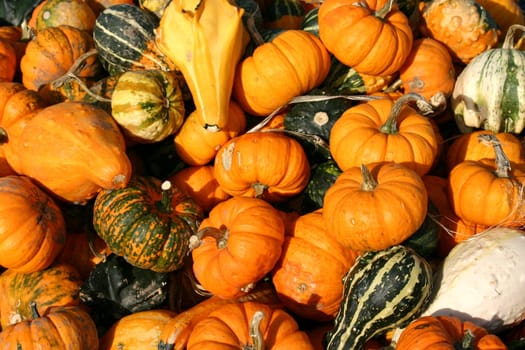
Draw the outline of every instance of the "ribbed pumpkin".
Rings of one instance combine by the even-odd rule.
[[[113,252],[123,257],[134,266],[159,272],[166,272],[176,270],[182,266],[184,257],[188,251],[188,240],[195,232],[203,216],[201,208],[197,206],[194,200],[169,183],[150,176],[136,176],[131,178],[130,182],[123,188],[115,190],[105,190],[100,192],[95,199],[93,211],[93,222],[95,230]]]
[[[409,237],[419,228],[424,221],[427,212],[428,196],[423,181],[417,173],[400,164],[391,163],[377,163],[369,166],[353,167],[344,171],[327,191],[324,200],[323,215],[328,233],[344,246],[357,251],[367,251],[385,249],[405,241]]]
[[[294,222],[292,230],[286,234],[282,254],[272,273],[272,281],[276,289],[279,298],[288,309],[301,317],[318,321],[330,320],[334,318],[342,298],[343,289],[342,278],[354,263],[358,253],[342,246],[327,233],[324,222],[322,212],[318,210],[301,216]]]
[[[525,102],[523,98],[525,89],[523,82],[525,78],[525,52],[514,47],[515,41],[518,37],[516,32],[525,30],[525,26],[519,25],[513,25],[509,30],[501,47],[486,50],[475,57],[458,75],[450,103],[455,116],[456,122],[461,132],[465,133],[470,132],[477,128],[498,132],[509,132],[518,134],[525,128]]]
[[[123,130],[125,135],[131,140],[141,143],[159,142],[178,131],[184,121],[185,109],[182,93],[177,78],[173,73],[162,71],[158,70],[141,70],[124,72],[119,78],[112,95],[111,102],[111,114]]]
[[[11,43],[4,39],[0,38],[0,81],[6,81],[11,82],[14,78],[17,70],[18,62],[15,49]]]
[[[91,34],[96,20],[96,15],[88,2],[81,0],[43,0],[43,6],[38,7],[38,10],[33,11],[32,18],[35,22],[36,25],[34,29],[41,30],[50,27],[56,27],[60,25],[68,25],[85,31]]]
[[[95,322],[87,311],[81,307],[75,306],[52,307],[47,309],[43,314],[36,303],[31,303],[30,307],[31,311],[31,318],[2,329],[0,333],[0,347],[3,349],[28,349],[37,348],[41,350],[66,350],[70,349],[81,350],[91,350],[98,349],[99,345],[99,339]]]
[[[215,295],[225,298],[231,298],[238,297],[251,291],[259,280],[272,270],[281,254],[285,233],[285,223],[279,211],[262,199],[236,196],[231,198],[216,205],[202,222],[197,235],[191,239],[193,263],[193,269],[195,276],[204,289]]]
[[[370,101],[352,107],[345,111],[332,127],[329,143],[331,155],[342,170],[352,167],[358,167],[362,164],[393,161],[404,165],[421,175],[428,173],[436,161],[440,148],[440,135],[430,120],[408,105],[406,101],[422,99],[414,94],[406,94],[395,101],[388,97]]]
[[[216,179],[223,190],[233,196],[242,196],[262,198],[271,202],[279,202],[298,194],[306,187],[310,174],[310,166],[304,150],[298,141],[280,132],[262,131],[256,131],[243,134],[233,138],[220,147],[215,157],[214,168]]]
[[[303,94],[318,86],[327,76],[330,66],[330,55],[320,40],[314,35],[302,30],[285,30],[280,33],[269,42],[264,43],[257,47],[251,56],[247,57],[238,64],[233,87],[233,96],[245,111],[253,115],[266,116],[295,97]]]
[[[319,8],[318,16],[319,36],[326,47],[339,61],[361,73],[373,75],[389,75],[397,72],[409,55],[413,42],[413,34],[407,17],[392,0],[384,1],[370,0],[356,3],[352,0],[325,0]]]
[[[65,244],[66,236],[66,226],[62,212],[55,201],[28,177],[16,175],[0,177],[0,265],[6,268],[10,268],[15,271],[26,273],[40,271],[50,266],[61,251]]]
[[[38,305],[38,309],[41,314],[46,314],[48,309],[55,306],[76,306],[80,304],[79,291],[82,281],[78,273],[72,266],[65,264],[57,263],[41,271],[26,273],[17,272],[10,269],[4,271],[0,276],[0,307],[2,311],[0,315],[0,324],[3,330],[8,326],[22,321],[32,319],[32,314],[30,305],[33,301]]]
[[[63,76],[83,54],[87,54],[90,50],[95,49],[94,41],[90,33],[77,28],[65,25],[47,28],[37,31],[36,35],[27,45],[24,56],[21,58],[20,67],[22,74],[22,82],[29,89],[38,90],[40,86],[48,83]],[[86,58],[82,67],[76,74],[78,77],[93,77],[100,72],[100,66],[96,56],[94,55]]]

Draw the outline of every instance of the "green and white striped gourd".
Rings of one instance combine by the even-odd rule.
[[[477,128],[493,131],[495,133],[502,132],[519,133],[525,128],[525,52],[514,47],[514,35],[517,30],[525,31],[525,26],[519,25],[512,25],[509,30],[501,47],[488,50],[483,52],[474,58],[461,72],[457,78],[451,99],[451,104],[457,125],[461,132],[466,133],[470,132]]]
[[[161,141],[174,134],[181,126],[184,120],[185,108],[182,92],[175,74],[159,70],[137,70],[122,73],[117,82],[111,97],[111,114],[123,130],[124,134],[132,140],[141,143],[149,143]]]
[[[373,337],[399,327],[403,327],[411,321],[419,316],[429,302],[433,293],[433,279],[431,267],[427,261],[410,248],[401,245],[397,245],[383,250],[363,253],[356,261],[344,278],[344,292],[342,301],[334,322],[334,328],[325,335],[326,350],[359,350],[364,348],[365,342]]]
[[[158,18],[153,14],[137,6],[128,4],[119,4],[107,8],[97,17],[93,31],[93,38],[101,61],[105,69],[112,75],[135,69],[151,69],[172,70],[174,66],[157,48],[155,44],[155,30],[159,24]]]

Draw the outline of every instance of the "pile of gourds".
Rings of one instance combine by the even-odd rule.
[[[516,349],[525,347],[525,296],[520,288],[525,278],[525,150],[522,138],[525,121],[525,54],[521,38],[525,32],[525,16],[516,0],[323,0],[42,0],[20,25],[0,25],[0,348],[5,349],[273,349]]]

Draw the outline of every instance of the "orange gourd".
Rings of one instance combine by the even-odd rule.
[[[285,233],[285,224],[279,211],[262,199],[235,196],[218,204],[210,211],[209,216],[202,221],[198,233],[190,239],[191,252],[193,259],[193,271],[196,278],[203,288],[213,294],[225,298],[234,298],[250,292],[261,279],[272,270],[281,254]]]
[[[318,15],[319,35],[324,45],[339,61],[360,73],[379,76],[389,75],[397,72],[402,66],[409,54],[413,43],[413,34],[407,17],[392,0],[372,0],[357,2],[350,0],[326,0],[320,5]]]
[[[95,23],[96,17],[95,13],[89,4],[83,0],[46,0],[38,7],[33,11],[32,15],[35,25],[34,29],[41,30],[50,27],[56,27],[60,25],[68,25],[90,33],[92,32]]]
[[[18,64],[16,51],[14,47],[11,43],[4,39],[0,38],[0,81],[13,81],[16,73]]]

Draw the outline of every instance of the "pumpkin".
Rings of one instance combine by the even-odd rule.
[[[319,35],[324,45],[339,61],[360,73],[372,75],[389,75],[397,72],[402,66],[409,54],[413,43],[413,34],[407,17],[392,0],[384,1],[365,1],[357,4],[352,0],[326,0],[320,5],[318,15]]]
[[[93,39],[89,33],[77,28],[65,25],[60,26],[47,28],[37,31],[36,35],[27,45],[25,52],[20,62],[20,67],[22,75],[22,83],[29,89],[38,90],[40,86],[46,84],[59,78],[66,74],[78,59],[83,61],[82,68],[75,73],[79,77],[93,77],[100,72],[100,66],[96,56],[92,55],[84,59],[83,55],[96,48]]]
[[[191,112],[184,121],[183,124],[174,137],[174,144],[176,153],[186,164],[195,166],[208,164],[214,159],[220,147],[230,139],[243,133],[246,129],[247,119],[245,113],[235,101],[231,100],[229,105],[227,123],[219,130],[215,132],[201,126],[201,118],[198,111]]]
[[[0,81],[5,81],[10,82],[14,80],[15,75],[17,71],[18,62],[16,52],[14,47],[11,43],[4,39],[0,38]]]
[[[517,36],[516,32],[525,30],[525,26],[519,25],[513,25],[509,30],[501,47],[486,50],[475,57],[458,75],[450,102],[458,128],[463,133],[470,132],[477,128],[491,131],[495,133],[508,132],[519,134],[525,128],[525,102],[521,99],[523,88],[521,83],[525,77],[525,52],[513,46]]]
[[[117,350],[125,348],[139,348],[145,350],[157,350],[162,327],[174,317],[177,316],[175,312],[165,309],[157,309],[155,310],[149,310],[141,311],[122,317],[120,320],[116,321],[100,340],[100,345],[99,350]]]
[[[0,265],[18,272],[27,273],[39,271],[44,269],[51,265],[64,247],[66,238],[66,227],[64,218],[61,210],[53,199],[32,181],[28,177],[16,175],[0,177]]]
[[[455,68],[450,54],[446,46],[440,42],[431,38],[427,37],[415,40],[409,55],[399,71],[399,76],[405,93],[415,92],[421,95],[427,99],[429,99],[437,93],[441,92],[448,98],[453,92],[456,76]]]
[[[497,334],[503,330],[519,323],[525,319],[525,297],[520,281],[524,278],[525,236],[523,230],[501,227],[494,227],[478,234],[456,245],[445,258],[435,277],[439,283],[436,287],[432,301],[426,309],[422,312],[421,316],[454,316],[464,321],[469,321],[483,327],[490,333]],[[509,305],[508,300],[514,301]]]
[[[130,70],[151,69],[170,70],[174,69],[173,63],[161,53],[155,43],[155,29],[158,25],[158,18],[152,13],[134,4],[123,3],[105,8],[96,19],[93,34],[94,43],[103,66],[112,76]]]
[[[60,25],[68,25],[85,31],[91,33],[95,23],[96,17],[95,13],[88,3],[82,0],[45,0],[43,6],[39,7],[38,11],[34,10],[32,15],[36,23],[35,29],[38,31],[50,27],[56,27]]]
[[[293,98],[309,91],[318,86],[327,76],[330,66],[330,55],[319,38],[308,32],[301,30],[285,30],[277,34],[272,40],[257,46],[252,55],[245,58],[237,65],[233,88],[233,96],[247,113],[258,116],[266,116],[278,108],[286,104]],[[261,62],[264,62],[264,69],[261,69]]]
[[[214,170],[217,181],[224,191],[233,196],[242,196],[262,198],[271,202],[279,202],[298,194],[306,187],[310,174],[310,166],[305,152],[298,141],[280,132],[257,131],[242,134],[229,140],[219,149],[215,157]]]
[[[195,232],[203,216],[201,208],[197,206],[194,200],[168,181],[163,182],[155,177],[147,176],[134,176],[125,187],[114,190],[103,190],[96,196],[93,211],[93,222],[95,230],[115,254],[125,257],[128,262],[137,267],[160,272],[167,272],[175,270],[182,266],[184,257],[188,251],[188,240]]]
[[[329,142],[330,152],[333,158],[342,170],[368,163],[393,161],[403,165],[422,176],[429,172],[436,161],[440,148],[440,135],[430,120],[418,111],[407,105],[407,101],[414,100],[422,100],[421,96],[412,93],[404,95],[395,101],[388,97],[369,101],[352,107],[345,111],[332,127]]]
[[[193,259],[193,271],[197,280],[204,289],[213,294],[225,298],[234,298],[248,293],[256,284],[261,279],[272,270],[281,254],[285,233],[285,224],[279,211],[263,199],[235,196],[216,205],[209,213],[208,217],[203,220],[196,235],[191,238],[191,252]]]
[[[272,272],[272,282],[280,299],[285,307],[301,317],[318,321],[327,321],[334,318],[342,298],[343,290],[342,278],[353,264],[359,253],[344,247],[327,233],[322,214],[320,210],[305,214],[296,219],[291,232],[287,233],[285,239],[281,256]]]
[[[475,57],[485,51],[495,47],[498,43],[499,30],[497,24],[484,7],[474,0],[433,0],[421,4],[421,18],[419,28],[423,36],[432,38],[444,44],[448,49],[454,61],[464,64],[468,63]]]
[[[124,4],[135,4],[133,0],[86,0],[86,1],[93,10],[95,13],[97,17],[103,11],[107,8],[112,6]]]
[[[56,263],[43,270],[29,273],[23,273],[8,269],[4,271],[0,274],[0,307],[2,311],[0,315],[0,324],[3,330],[10,325],[18,323],[25,320],[30,320],[32,316],[30,305],[33,302],[37,303],[40,314],[46,314],[48,309],[55,306],[76,306],[80,304],[79,291],[82,281],[77,271],[70,265],[60,263]]]
[[[270,0],[264,10],[263,17],[263,27],[268,28],[288,30],[293,29],[300,29],[305,15],[305,9],[300,0]]]
[[[468,222],[486,225],[498,225],[503,224],[519,226],[523,224],[524,216],[524,209],[522,205],[523,178],[525,174],[522,166],[512,167],[496,137],[492,134],[481,134],[477,137],[488,147],[492,147],[495,153],[495,159],[484,159],[477,161],[465,161],[455,166],[449,173],[449,196],[453,210],[459,217]],[[494,201],[499,204],[493,206]]]
[[[383,250],[363,253],[356,261],[344,277],[344,290],[343,299],[335,319],[333,328],[326,334],[326,350],[361,349],[371,339],[397,327],[401,328],[417,317],[427,306],[432,296],[433,288],[432,271],[429,263],[411,249],[401,245],[396,245]]]
[[[125,135],[131,140],[141,143],[148,143],[161,141],[178,131],[184,121],[185,109],[182,93],[175,74],[158,70],[138,70],[125,72],[120,76],[111,96],[111,114],[123,130]]]
[[[8,161],[17,172],[31,177],[59,198],[74,203],[83,203],[92,198],[102,189],[113,189],[125,186],[131,175],[131,163],[125,151],[124,137],[113,118],[105,111],[88,103],[68,101],[49,106],[38,111],[27,122],[23,118],[17,123],[21,130],[12,133],[13,126],[7,128],[9,141],[6,145],[13,141],[11,152],[6,154]]]
[[[60,102],[69,101],[82,101],[86,99],[88,95],[88,91],[95,80],[92,78],[80,78],[76,79],[66,79],[64,80],[60,79],[56,81],[41,85],[38,91],[39,94],[47,105],[55,104]]]
[[[409,323],[396,341],[396,349],[424,350],[441,349],[456,349],[459,345],[463,348],[469,348],[477,350],[505,350],[508,348],[499,337],[493,334],[489,334],[487,330],[470,321],[465,321],[453,316],[422,316]]]
[[[189,338],[187,348],[188,350],[227,349],[234,347],[250,347],[257,350],[268,349],[284,349],[313,350],[313,346],[305,332],[301,331],[297,323],[292,316],[282,309],[274,308],[262,303],[246,301],[248,302],[226,304],[210,313],[207,317],[196,324]]]
[[[220,186],[215,177],[213,165],[202,165],[198,166],[190,166],[182,169],[169,176],[168,180],[182,191],[195,200],[196,203],[207,213],[217,204],[231,197]]]
[[[192,0],[176,0],[169,3],[163,12],[159,25],[155,32],[156,42],[159,48],[175,65],[182,74],[188,86],[194,101],[200,126],[211,131],[217,131],[228,125],[228,112],[236,66],[242,55],[250,37],[244,27],[243,17],[244,9],[226,0],[206,0],[206,6],[200,6],[201,2]]]
[[[73,348],[77,350],[89,350],[98,349],[99,345],[99,339],[96,326],[90,315],[82,307],[75,306],[52,307],[47,309],[45,313],[39,311],[38,303],[32,302],[29,306],[31,310],[31,318],[2,329],[0,333],[0,347],[5,349],[38,348],[42,350],[65,350]]]
[[[323,215],[328,233],[344,246],[357,251],[367,251],[384,249],[399,244],[415,233],[424,221],[427,213],[428,197],[424,184],[420,176],[413,171],[398,163],[377,163],[369,166],[353,167],[344,171],[326,192],[324,199]]]

